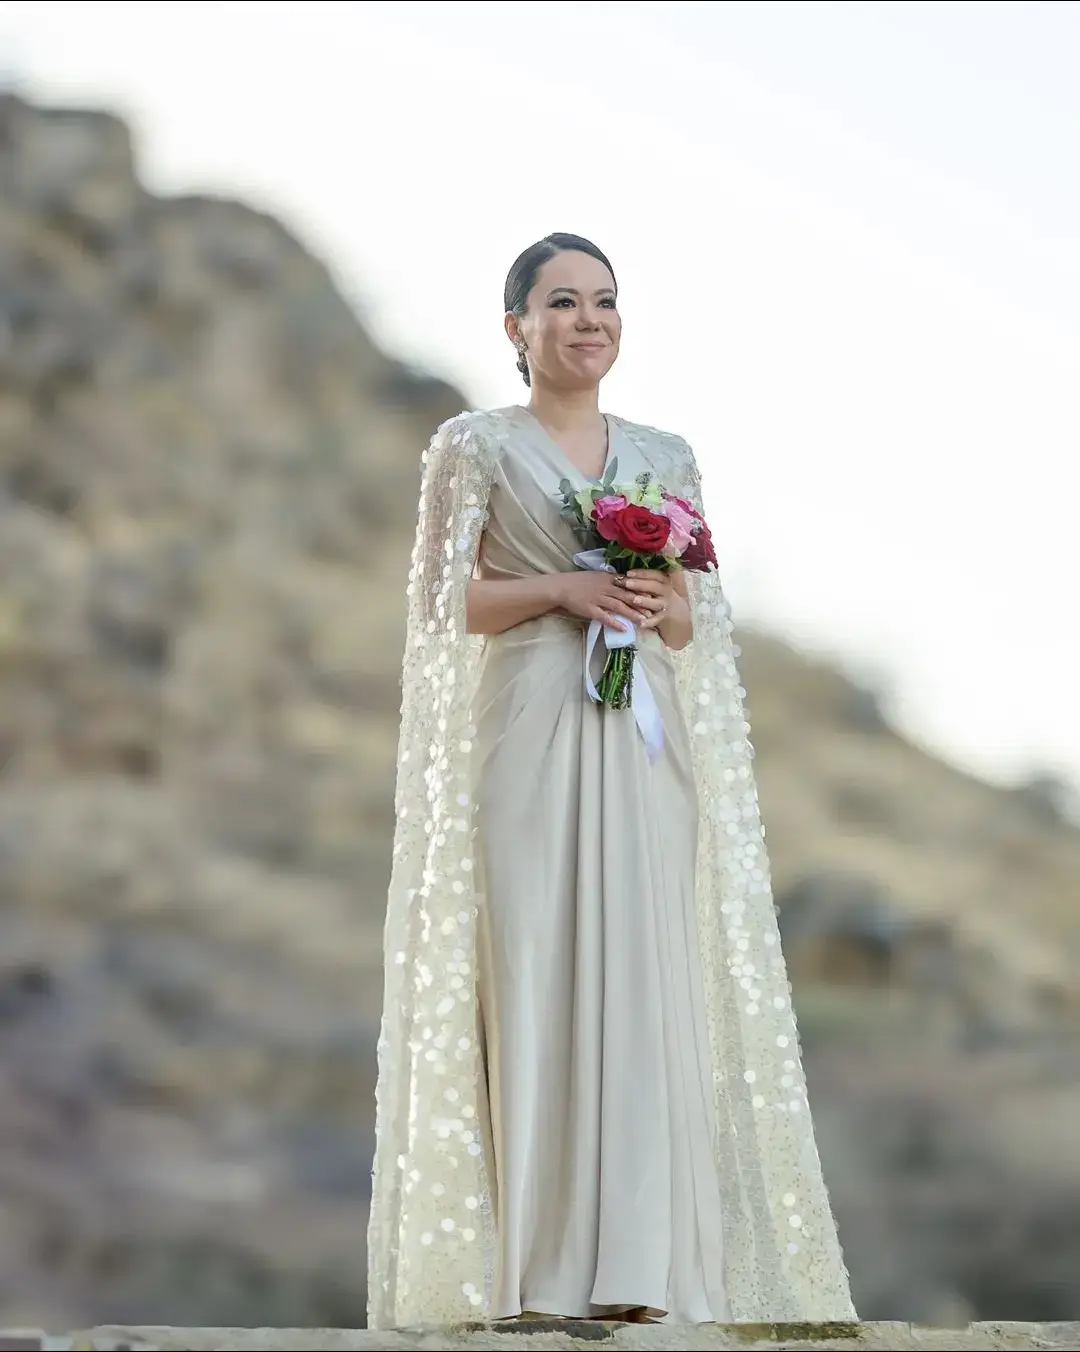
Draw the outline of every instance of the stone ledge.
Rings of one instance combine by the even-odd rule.
[[[812,1352],[816,1349],[846,1349],[850,1352],[888,1352],[905,1349],[921,1352],[965,1352],[969,1349],[999,1349],[1003,1352],[1080,1352],[1080,1322],[1043,1323],[981,1322],[954,1329],[900,1323],[820,1324],[750,1324],[699,1326],[653,1326],[541,1320],[495,1326],[477,1325],[379,1332],[341,1329],[260,1329],[109,1326],[61,1336],[48,1335],[38,1330],[0,1330],[0,1352],[210,1352],[418,1352],[544,1349],[611,1349],[673,1350],[786,1349]]]

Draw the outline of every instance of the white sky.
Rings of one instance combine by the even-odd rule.
[[[610,254],[620,278],[624,352],[604,391],[608,409],[680,432],[695,444],[735,617],[763,623],[884,682],[904,730],[955,760],[996,778],[1044,767],[1080,779],[1080,641],[1075,637],[1080,427],[1080,11],[1078,3],[859,3],[619,3],[272,3],[244,2],[0,3],[0,62],[41,99],[103,102],[137,121],[144,178],[159,190],[228,192],[276,212],[332,265],[383,343],[461,384],[474,408],[525,398],[501,326],[502,280],[518,250],[554,228],[586,233]]]

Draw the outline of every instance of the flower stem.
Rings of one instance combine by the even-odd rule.
[[[598,689],[601,699],[607,705],[615,709],[629,708],[631,704],[635,653],[635,647],[630,646],[614,650],[608,654]]]

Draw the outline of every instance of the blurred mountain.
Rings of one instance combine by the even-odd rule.
[[[934,758],[890,729],[877,694],[759,634],[746,639],[741,667],[758,756],[759,785],[819,1144],[862,1317],[958,1324],[970,1318],[1061,1319],[1080,1312],[1080,1140],[1074,1126],[1080,1110],[1080,838],[1064,792],[1038,778],[1011,791],[994,788]]]
[[[362,1322],[365,1206],[369,1180],[372,1076],[379,1001],[380,906],[388,867],[404,589],[423,446],[434,425],[463,408],[459,393],[381,354],[341,299],[330,275],[279,223],[233,201],[155,197],[139,186],[128,128],[101,112],[35,108],[8,96],[0,113],[0,1324],[122,1317],[183,1322]]]
[[[10,95],[0,98],[0,1324],[355,1325],[361,1323],[382,911],[389,861],[403,598],[422,446],[437,423],[468,405],[460,393],[380,353],[341,298],[330,275],[281,224],[233,201],[155,197],[139,184],[127,127],[100,111],[40,108]],[[1080,1261],[1080,1159],[1071,1125],[1078,1096],[1076,885],[1080,838],[1043,784],[1008,794],[960,774],[904,741],[887,725],[874,695],[764,635],[742,636],[764,807],[822,1146],[863,1313],[869,1317],[1063,1317],[1080,1313],[1069,1275]]]

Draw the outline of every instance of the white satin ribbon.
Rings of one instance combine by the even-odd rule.
[[[651,764],[656,761],[663,747],[662,720],[642,662],[635,657],[631,689],[631,710],[644,742],[647,756]],[[591,669],[592,658],[602,633],[608,652],[635,645],[637,627],[632,621],[613,614],[611,620],[620,627],[616,630],[598,620],[591,621],[585,637],[584,656],[584,678],[587,694],[593,702],[601,702],[601,697],[593,679]],[[617,571],[605,560],[602,548],[577,553],[573,560],[579,567],[595,571]]]

